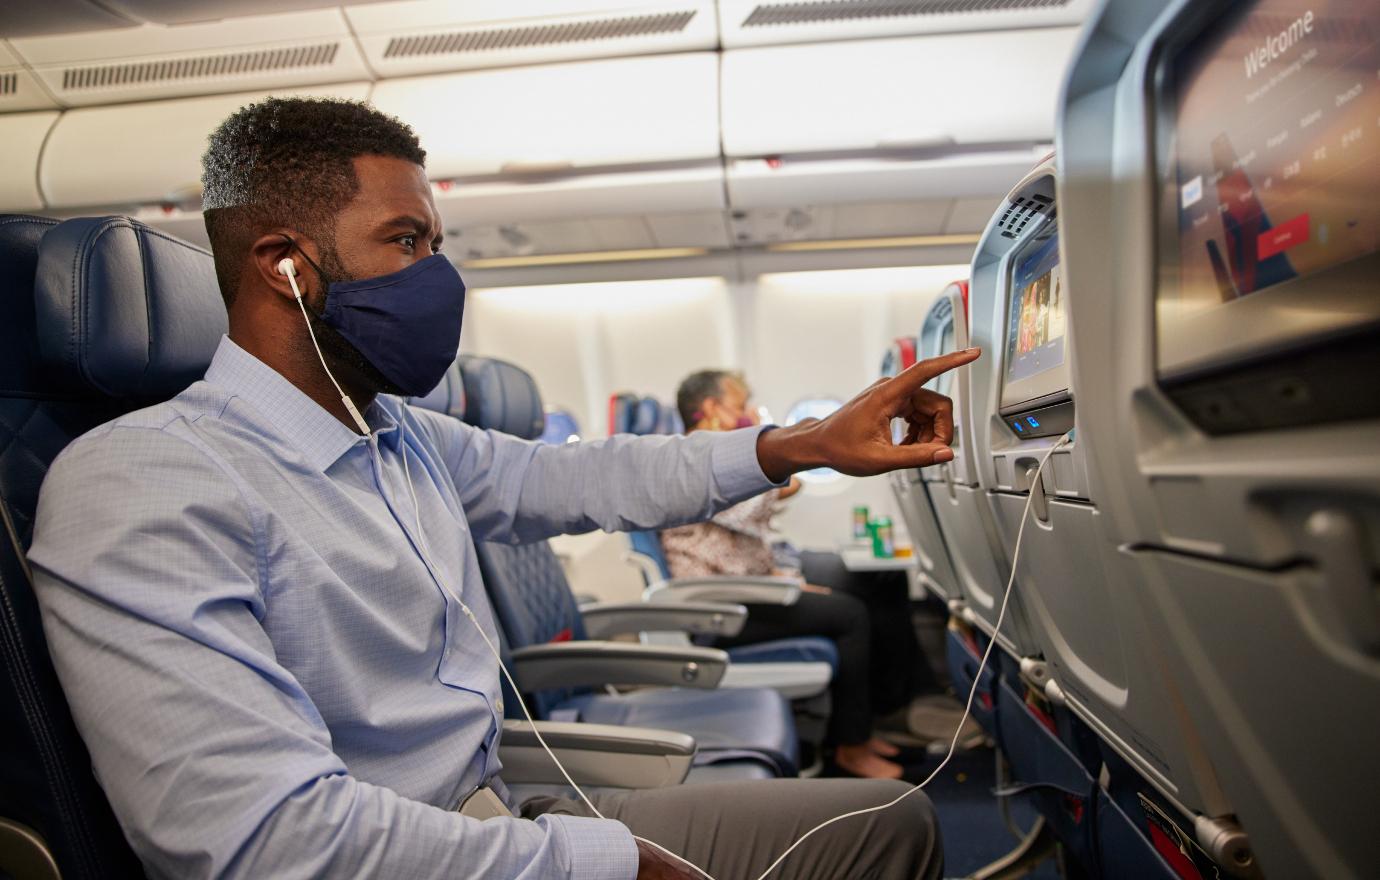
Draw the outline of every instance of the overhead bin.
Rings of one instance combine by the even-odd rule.
[[[922,34],[985,31],[1078,25],[1088,16],[1094,0],[934,0],[899,2],[892,0],[836,0],[832,2],[801,3],[796,0],[718,0],[722,44],[725,48]]]
[[[364,4],[344,10],[371,68],[384,77],[633,55],[715,49],[719,43],[712,0],[646,0],[611,4],[594,10],[573,11],[567,0],[414,0],[402,2]]]
[[[0,164],[0,212],[40,211],[44,208],[43,198],[38,188],[34,171],[37,166],[44,140],[59,115],[55,110],[39,112],[0,114],[0,142],[5,145],[5,161]]]
[[[323,9],[173,26],[153,25],[9,40],[11,47],[33,70],[52,94],[63,106],[85,106],[232,92],[257,91],[368,79],[370,75],[340,9]]]
[[[539,175],[548,177],[588,169],[715,160],[718,156],[717,54],[709,52],[592,61],[568,64],[494,70],[384,81],[375,86],[373,104],[413,126],[428,151],[428,170],[433,179]]]
[[[1052,142],[1057,96],[1078,32],[1074,27],[1014,31],[855,41],[828,45],[784,46],[726,51],[722,61],[722,136],[725,155],[732,158],[847,151],[934,150],[952,146]]]
[[[39,164],[39,185],[50,209],[66,209],[99,206],[126,206],[160,202],[187,202],[200,195],[201,159],[208,135],[225,117],[243,105],[269,96],[264,93],[253,92],[66,111],[53,127]],[[364,100],[370,85],[363,82],[319,88],[290,90],[273,93],[284,96],[306,95]],[[32,176],[32,164],[25,171]]]
[[[728,199],[734,209],[836,204],[844,202],[904,202],[989,196],[994,200],[1049,153],[1048,144],[922,158],[859,158],[815,160],[808,157],[789,156],[782,159],[728,159],[726,172]],[[981,224],[971,225],[962,232],[980,228]]]

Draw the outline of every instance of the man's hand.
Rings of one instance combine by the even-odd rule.
[[[766,476],[776,483],[797,472],[817,467],[829,467],[852,476],[870,476],[904,468],[922,467],[951,460],[954,429],[951,399],[921,386],[936,376],[976,360],[982,352],[976,347],[919,362],[896,377],[879,380],[826,418],[768,431],[759,436],[757,447],[759,461]],[[893,442],[891,422],[894,417],[906,420],[908,432],[899,445]]]
[[[646,842],[640,839],[636,841],[639,855],[639,863],[637,880],[703,880],[703,875],[674,860]]]

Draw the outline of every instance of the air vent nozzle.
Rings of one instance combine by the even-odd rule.
[[[741,27],[812,24],[885,18],[963,14],[1066,7],[1071,0],[909,0],[905,2],[882,0],[815,0],[815,2],[767,3],[757,5],[743,22]]]
[[[520,49],[561,44],[600,41],[679,32],[684,30],[696,14],[696,9],[675,12],[516,27],[434,33],[395,37],[388,42],[383,54],[384,58],[396,58]]]
[[[1034,194],[1028,197],[1019,196],[1009,202],[997,225],[1003,237],[1013,239],[1018,238],[1031,221],[1047,211],[1052,203],[1050,197]]]
[[[172,81],[227,77],[293,69],[327,66],[333,63],[341,44],[333,42],[265,50],[121,64],[69,68],[63,71],[62,90],[69,91],[147,85]]]

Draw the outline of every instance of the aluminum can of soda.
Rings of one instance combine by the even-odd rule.
[[[873,541],[873,551],[876,558],[894,558],[895,550],[892,519],[884,516],[877,519],[874,524]]]
[[[852,534],[855,541],[869,538],[869,508],[865,505],[855,505],[852,510]]]

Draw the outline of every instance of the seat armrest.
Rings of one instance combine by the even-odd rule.
[[[799,598],[802,580],[792,577],[758,577],[719,576],[715,577],[677,578],[660,581],[649,586],[644,593],[644,599],[651,603],[712,602],[787,606],[795,604]]]
[[[697,749],[694,739],[684,734],[663,730],[594,724],[539,721],[535,727],[578,785],[637,789],[663,787],[680,784],[689,773]],[[566,780],[539,742],[531,724],[525,721],[504,721],[499,756],[503,765],[502,778],[506,784],[567,785]]]
[[[606,685],[645,685],[689,687],[707,689],[717,688],[729,665],[728,653],[717,649],[694,647],[669,647],[616,642],[577,641],[528,646],[512,652],[512,671],[520,690],[530,692],[569,687],[594,687]]]
[[[697,602],[654,604],[644,602],[604,603],[581,607],[581,613],[586,633],[590,639],[606,639],[613,635],[649,632],[682,632],[694,635],[733,637],[740,633],[747,619],[748,609],[740,604]]]

